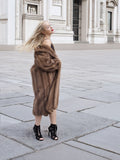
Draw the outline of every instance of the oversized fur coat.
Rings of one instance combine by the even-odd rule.
[[[46,116],[51,113],[58,107],[59,97],[59,88],[60,80],[61,66],[61,62],[57,55],[56,54],[55,50],[50,47],[46,45],[40,45],[34,52],[34,63],[30,70],[31,72],[33,89],[34,93],[33,110],[33,115],[37,116],[42,115]]]

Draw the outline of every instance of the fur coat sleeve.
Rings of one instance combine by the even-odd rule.
[[[61,62],[56,53],[51,47],[44,45],[41,46],[35,50],[34,55],[34,63],[32,67],[31,68],[32,82],[34,94],[35,96],[33,104],[33,114],[36,115],[42,115],[46,116],[52,112],[53,110],[57,108],[59,99],[59,90],[60,78],[61,66]]]
[[[53,57],[47,53],[42,53],[36,52],[39,53],[35,55],[35,64],[42,70],[48,72],[52,72],[59,69],[61,64],[60,60],[56,57]]]

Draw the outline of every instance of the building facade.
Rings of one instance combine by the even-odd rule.
[[[120,0],[4,0],[0,0],[0,44],[4,44],[15,45],[21,44],[29,38],[38,24],[44,20],[48,20],[55,30],[55,32],[52,37],[53,43],[73,43],[77,42],[98,43],[110,43],[108,42],[120,43]]]

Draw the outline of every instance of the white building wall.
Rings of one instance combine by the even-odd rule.
[[[54,34],[52,36],[52,41],[55,43],[74,43],[73,40],[73,34],[72,27],[70,25],[71,25],[69,16],[71,16],[67,14],[69,14],[68,10],[70,10],[70,8],[67,8],[67,5],[68,3],[71,8],[70,0],[66,0],[62,1],[64,0],[60,1],[63,3],[57,3],[57,0],[56,3],[53,3],[53,0],[49,0],[48,7],[49,5],[49,7],[48,11],[46,11],[48,14],[48,18],[47,18],[50,22],[52,25],[54,29]],[[68,26],[69,25],[69,28]]]
[[[53,43],[74,43],[73,38],[73,0],[43,0],[39,1],[27,0],[0,0],[0,36],[1,34],[0,40],[0,44],[20,44],[28,39],[32,34],[34,30],[39,23],[44,20],[48,20],[53,26],[55,32],[52,36]],[[113,42],[120,43],[120,0],[116,3],[118,1],[112,0],[82,0],[81,12],[80,13],[82,18],[80,21],[81,26],[80,31],[79,37],[80,42],[97,43],[105,43],[109,42],[109,40],[113,39]],[[27,13],[27,3],[38,5],[38,15],[31,15]],[[112,32],[108,31],[108,25],[107,12],[112,10],[113,15],[112,19],[113,23],[112,28],[113,26]],[[106,6],[106,2],[109,2],[111,6]],[[101,13],[101,3],[102,5],[102,16]]]
[[[5,1],[1,0],[0,1],[0,44],[7,44],[8,42],[8,36],[7,38],[8,32],[7,33],[8,28],[8,0],[3,0]]]
[[[52,38],[53,43],[74,43],[73,40],[73,33],[71,24],[71,20],[72,16],[69,18],[70,15],[66,15],[71,13],[66,11],[67,7],[67,5],[68,1],[69,1],[69,6],[72,8],[70,1],[72,0],[68,0],[61,1],[63,3],[57,3],[57,1],[49,0],[45,0],[43,1],[42,1],[41,5],[43,9],[42,15],[36,15],[36,18],[31,16],[31,19],[29,15],[28,17],[27,10],[27,5],[25,1],[24,8],[24,12],[25,16],[23,18],[23,39],[24,41],[28,40],[31,35],[38,24],[43,20],[48,20],[53,27],[54,29],[54,35],[53,33],[51,40]],[[70,10],[70,8],[67,9]],[[34,5],[33,1],[32,2]],[[68,26],[69,24],[69,28]],[[28,2],[29,4],[29,1]],[[39,17],[40,16],[42,17]]]
[[[13,45],[15,44],[15,29],[16,31],[15,24],[15,15],[16,17],[15,13],[16,9],[15,11],[15,0],[8,0],[8,32],[7,30],[8,38],[8,44]]]
[[[106,22],[106,1],[102,0],[89,0],[89,24],[88,41],[90,43],[107,43],[106,28],[105,26]],[[102,4],[102,10],[103,12],[101,16],[101,2]]]

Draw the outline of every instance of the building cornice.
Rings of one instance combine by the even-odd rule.
[[[43,20],[43,16],[41,15],[35,15],[23,14],[22,18],[23,16],[23,20],[24,19],[37,20]]]

